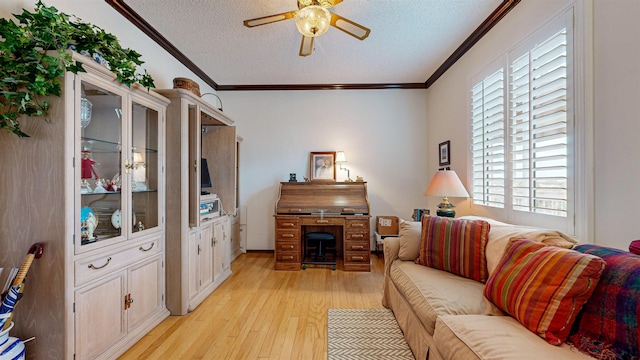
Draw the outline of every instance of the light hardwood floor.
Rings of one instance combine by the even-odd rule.
[[[383,261],[372,253],[372,272],[346,272],[339,270],[333,271],[328,267],[311,267],[301,271],[274,271],[274,254],[252,253],[242,255],[232,263],[232,276],[226,281],[194,311],[184,316],[171,316],[149,333],[120,358],[125,360],[134,359],[321,359],[327,359],[327,309],[332,308],[381,308],[381,295],[383,279]]]

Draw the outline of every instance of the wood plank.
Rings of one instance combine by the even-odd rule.
[[[241,254],[232,264],[232,276],[217,289],[194,311],[184,316],[171,316],[144,337],[119,359],[251,359],[327,359],[327,321],[326,316],[328,308],[381,308],[383,273],[383,262],[375,255],[371,254],[372,272],[355,272],[333,271],[328,267],[310,267],[303,271],[285,272],[273,270],[275,262],[274,255],[266,253]]]

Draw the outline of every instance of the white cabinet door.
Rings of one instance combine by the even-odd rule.
[[[159,311],[163,310],[163,298],[164,288],[163,275],[164,269],[162,265],[162,257],[158,256],[150,260],[130,268],[128,275],[128,293],[130,296],[131,305],[127,310],[129,332],[130,331]]]
[[[124,271],[119,276],[86,286],[75,292],[75,306],[76,316],[75,331],[76,359],[90,359],[110,348],[115,343],[126,335],[127,329],[124,313],[124,301],[126,281]]]
[[[189,233],[189,256],[188,271],[189,283],[188,290],[189,288],[188,298],[191,299],[199,293],[199,267],[200,239],[200,230],[194,230]]]
[[[225,236],[224,235],[224,230],[223,221],[216,221],[214,224],[214,243],[215,247],[213,253],[213,275],[215,279],[222,275],[224,266],[223,259],[226,257],[224,243]]]
[[[203,289],[212,283],[214,279],[213,259],[214,249],[214,228],[211,223],[201,226],[201,234],[200,245],[201,251],[199,255],[199,259],[200,289]]]

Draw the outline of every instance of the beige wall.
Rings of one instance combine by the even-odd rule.
[[[427,152],[425,90],[327,90],[311,91],[221,92],[226,112],[238,120],[238,132],[244,139],[241,145],[240,172],[241,204],[247,208],[247,249],[273,249],[274,224],[273,217],[279,182],[288,180],[289,173],[296,173],[299,180],[309,176],[309,151],[345,151],[352,180],[361,175],[367,183],[372,215],[394,215],[409,219],[413,208],[425,208],[426,198],[422,195],[428,183],[425,157]],[[337,170],[338,181],[345,180],[346,172]]]
[[[640,238],[640,161],[640,114],[638,109],[640,105],[640,0],[596,0],[594,5],[594,28],[595,130],[595,242],[627,250],[630,241]]]

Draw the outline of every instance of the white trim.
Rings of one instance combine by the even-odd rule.
[[[574,8],[574,88],[575,102],[574,109],[575,118],[574,122],[575,126],[574,132],[576,137],[575,150],[575,229],[575,236],[581,242],[595,244],[595,167],[594,160],[595,156],[594,121],[594,57],[593,0],[576,1]]]

